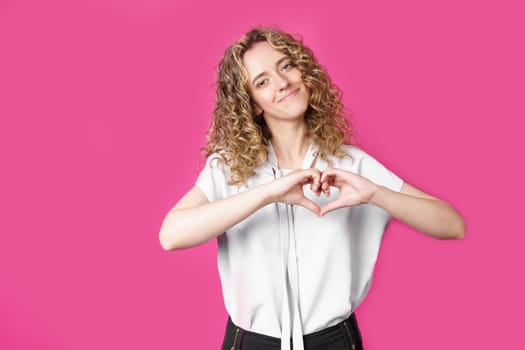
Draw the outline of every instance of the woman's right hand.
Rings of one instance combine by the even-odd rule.
[[[304,196],[303,186],[309,184],[312,191],[318,196],[321,192],[320,179],[321,175],[318,169],[298,169],[267,184],[256,186],[248,190],[210,203],[205,194],[199,187],[195,186],[183,196],[165,217],[159,233],[159,237],[162,247],[166,250],[184,249],[201,244],[219,235],[246,218],[262,207],[276,201],[288,204],[300,205],[320,215],[320,209],[315,203]]]
[[[321,193],[321,174],[319,170],[314,168],[307,169],[297,169],[284,176],[283,176],[268,184],[271,187],[269,188],[271,200],[293,205],[300,205],[312,211],[318,215],[320,215],[320,210],[319,206],[304,195],[303,186],[309,184],[312,192],[318,197]]]

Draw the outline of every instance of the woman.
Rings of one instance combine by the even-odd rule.
[[[217,102],[206,148],[207,161],[194,186],[166,215],[159,236],[163,249],[172,250],[196,246],[216,237],[218,241],[218,263],[226,309],[229,315],[222,349],[291,349],[362,349],[362,342],[354,311],[368,291],[383,232],[392,216],[426,234],[443,239],[462,238],[465,231],[463,219],[452,206],[406,183],[370,155],[349,142],[351,127],[343,115],[340,94],[312,53],[301,41],[275,28],[255,28],[227,50],[218,68]]]

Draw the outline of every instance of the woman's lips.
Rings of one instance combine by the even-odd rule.
[[[293,91],[286,95],[277,102],[280,103],[285,101],[294,96],[299,92],[300,88],[297,88],[297,89]]]

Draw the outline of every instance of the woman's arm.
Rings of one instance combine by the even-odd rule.
[[[172,250],[192,247],[206,242],[224,232],[228,229],[246,218],[260,208],[273,202],[278,201],[288,204],[300,205],[319,214],[320,210],[316,204],[305,197],[302,186],[310,184],[313,192],[320,194],[320,173],[316,168],[295,171],[272,182],[254,187],[248,190],[217,201],[209,202],[205,195],[198,187],[194,187],[180,199],[178,203],[168,212],[162,224],[159,235],[160,243],[165,250]]]
[[[458,239],[465,236],[465,224],[463,218],[451,205],[416,188],[405,182],[402,187],[400,192],[395,192],[383,186],[377,185],[365,178],[354,173],[340,169],[329,168],[323,172],[321,179],[323,192],[329,190],[329,185],[339,188],[339,197],[321,209],[321,215],[341,207],[367,203],[373,204],[386,210],[390,215],[423,233],[441,239]]]
[[[388,211],[392,216],[421,232],[434,237],[442,239],[459,239],[464,237],[466,228],[462,216],[448,203],[437,198],[431,196],[405,182],[402,187],[399,193],[391,190],[383,186],[377,186],[376,190],[370,201],[370,203],[381,207]]]

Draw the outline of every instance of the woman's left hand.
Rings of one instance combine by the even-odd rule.
[[[330,202],[321,208],[320,215],[322,216],[331,211],[339,208],[362,204],[370,201],[377,189],[377,185],[364,177],[348,171],[329,167],[322,172],[321,181],[321,190],[326,196],[330,196],[330,186],[335,187],[339,190],[339,195],[334,201]]]
[[[357,174],[337,168],[328,168],[321,174],[321,192],[328,196],[330,195],[330,185],[339,189],[339,197],[322,207],[319,215],[322,216],[331,211],[339,208],[367,203],[377,206],[385,210],[393,217],[421,232],[433,237],[444,239],[457,239],[465,236],[466,227],[462,217],[450,204],[428,194],[404,182],[399,192],[391,190],[384,186],[378,185],[367,179]]]

